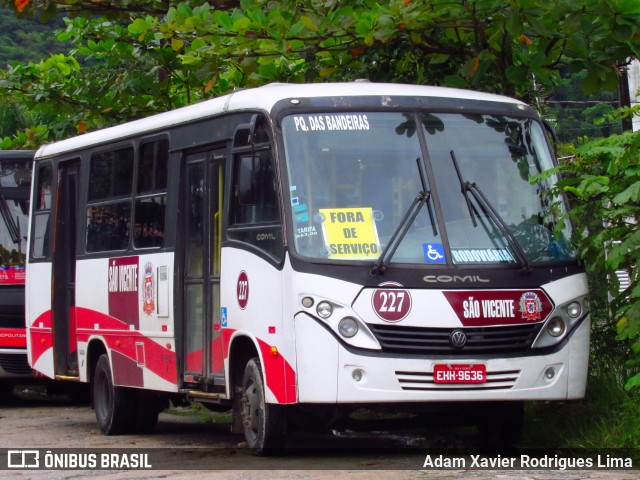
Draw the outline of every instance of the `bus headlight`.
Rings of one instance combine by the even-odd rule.
[[[547,331],[551,336],[555,337],[559,337],[564,333],[565,329],[565,324],[563,320],[559,317],[554,317],[548,322],[546,327]]]
[[[326,319],[330,317],[332,315],[333,311],[333,307],[330,303],[326,301],[322,301],[317,305],[316,310],[317,313],[320,318]]]
[[[343,337],[347,338],[351,338],[357,334],[359,329],[358,322],[354,318],[348,317],[344,317],[339,323],[338,328],[339,332]]]
[[[566,306],[566,308],[567,314],[572,318],[576,318],[580,316],[582,312],[581,304],[577,302],[573,302]]]
[[[556,307],[538,334],[532,345],[532,348],[542,348],[554,346],[561,342],[588,314],[588,298],[586,295],[569,301]]]

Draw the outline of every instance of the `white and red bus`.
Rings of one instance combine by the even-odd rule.
[[[27,272],[28,357],[33,368],[52,378],[91,382],[97,421],[104,435],[150,430],[167,399],[201,401],[211,408],[233,409],[233,430],[244,431],[248,445],[258,454],[283,444],[290,421],[304,415],[321,421],[354,408],[394,408],[417,412],[435,405],[458,405],[493,413],[484,424],[495,437],[513,436],[521,422],[523,401],[579,399],[585,392],[590,330],[586,275],[569,242],[571,226],[563,220],[564,202],[550,193],[555,176],[533,182],[531,178],[554,165],[544,125],[531,107],[510,98],[476,92],[421,86],[358,82],[341,84],[273,85],[238,92],[191,106],[44,146],[36,153]]]
[[[25,328],[25,271],[31,174],[34,151],[0,150],[0,390],[8,390],[13,388],[14,384],[32,378],[32,371],[27,360],[27,344]]]

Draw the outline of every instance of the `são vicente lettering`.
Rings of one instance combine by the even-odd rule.
[[[139,328],[139,318],[141,305],[145,314],[150,315],[154,309],[153,292],[153,267],[149,262],[141,268],[138,255],[129,257],[122,257],[110,258],[107,271],[108,293],[108,314],[135,329]],[[139,295],[142,287],[144,293],[142,300]],[[143,287],[139,286],[142,279]]]
[[[474,297],[469,297],[469,299],[463,302],[463,313],[465,318],[515,318],[515,302],[512,300],[490,300],[486,299],[482,300],[474,300]]]
[[[544,321],[552,311],[554,306],[544,291],[539,289],[533,290],[509,289],[502,290],[488,289],[479,289],[475,290],[444,290],[442,293],[449,303],[464,327],[477,327],[497,325],[512,325],[523,324]]]
[[[131,264],[129,265],[110,265],[108,275],[109,275],[108,286],[109,292],[136,292],[138,289],[138,264]]]

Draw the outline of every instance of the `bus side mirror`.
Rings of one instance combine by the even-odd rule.
[[[261,194],[260,174],[261,162],[261,158],[254,156],[242,156],[239,160],[238,165],[237,188],[236,193],[238,197],[238,201],[240,205],[256,205],[260,202]]]

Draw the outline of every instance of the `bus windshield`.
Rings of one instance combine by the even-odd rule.
[[[31,180],[31,161],[10,160],[12,161],[0,162],[0,284],[24,284],[25,278],[25,272],[26,242],[28,227],[29,187]]]
[[[387,112],[355,112],[347,113],[289,115],[282,121],[295,239],[294,248],[301,256],[338,261],[376,261],[395,235],[395,242],[385,260],[391,263],[431,264],[531,264],[572,260],[576,255],[570,244],[570,225],[560,220],[564,210],[564,204],[549,193],[555,176],[537,183],[530,182],[532,177],[553,166],[542,127],[533,119],[480,114]],[[402,225],[416,198],[427,191],[428,208],[422,208],[408,226]]]

